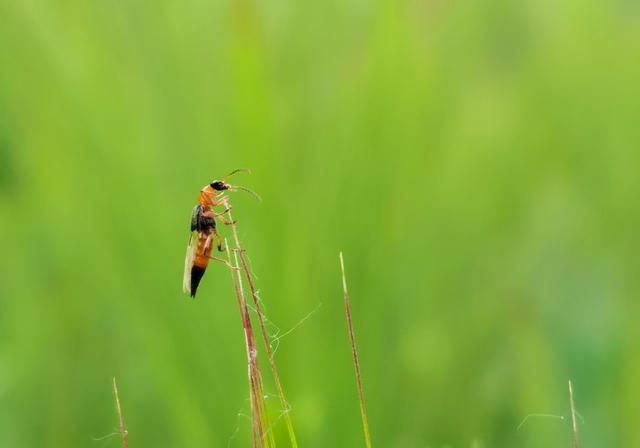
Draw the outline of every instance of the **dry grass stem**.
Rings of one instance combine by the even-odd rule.
[[[112,382],[117,414],[119,419],[119,429],[121,437],[122,443],[122,448],[128,448],[127,433],[123,416],[120,403],[117,385],[115,376]]]
[[[371,442],[368,422],[361,379],[361,374],[355,335],[353,328],[350,305],[349,297],[346,280],[343,256],[341,251],[339,255],[342,276],[343,290],[347,321],[350,338],[355,371],[359,402],[366,447],[371,448]]]
[[[252,414],[253,447],[255,448],[268,446],[265,436],[263,413],[264,409],[261,374],[259,368],[257,360],[257,350],[252,326],[246,300],[238,259],[237,253],[234,252],[234,258],[232,259],[228,243],[225,241],[226,250],[236,297],[242,322],[245,339],[245,345],[247,354],[248,372],[248,377],[250,392],[250,399]]]
[[[576,416],[576,412],[574,396],[573,385],[570,379],[568,382],[570,403],[571,411],[572,422],[573,444],[573,448],[579,448],[579,443],[578,430]]]
[[[232,217],[230,208],[227,202],[225,206],[228,210],[228,216],[232,229],[235,244],[234,255],[237,268],[241,268],[244,273],[249,286],[259,325],[260,330],[267,353],[271,371],[273,375],[277,393],[282,410],[285,423],[291,444],[292,448],[297,448],[298,446],[295,434],[289,412],[289,406],[286,400],[276,364],[272,347],[269,341],[269,336],[265,326],[263,313],[261,312],[260,303],[254,281],[249,268],[244,251],[240,243],[236,226]],[[238,281],[241,282],[241,273],[237,270]]]

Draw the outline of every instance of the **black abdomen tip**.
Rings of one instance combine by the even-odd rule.
[[[195,297],[198,286],[205,272],[205,269],[199,267],[194,265],[191,270],[191,297]]]

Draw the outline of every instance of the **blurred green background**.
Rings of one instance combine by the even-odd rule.
[[[319,2],[269,1],[72,1],[0,0],[0,447],[119,447],[110,378],[117,376],[132,447],[248,447],[246,364],[240,321],[227,269],[213,263],[194,302],[180,292],[190,212],[203,185],[237,167],[251,167],[254,174],[233,179],[260,192],[262,204],[243,193],[233,194],[234,211],[274,332],[289,330],[314,309],[318,311],[281,341],[276,356],[301,447],[358,447],[363,443],[339,278],[338,251],[345,253],[373,441],[376,447],[570,447],[570,424],[565,418],[532,418],[518,431],[518,425],[530,413],[569,414],[567,379],[574,379],[584,447],[640,446],[640,352],[638,348],[640,241],[640,5],[632,0],[557,2],[548,1],[328,0]],[[275,429],[281,446],[288,446],[281,419]],[[267,392],[275,390],[263,356]]]

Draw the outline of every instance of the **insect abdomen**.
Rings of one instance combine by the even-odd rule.
[[[190,291],[191,297],[195,297],[198,286],[205,272],[206,268],[199,267],[194,264],[191,270]]]
[[[199,204],[193,210],[191,220],[191,231],[198,231],[198,242],[190,274],[190,292],[192,297],[195,297],[198,286],[206,270],[211,256],[212,244],[212,239],[216,226],[215,220],[210,212],[207,214],[205,206]]]
[[[194,261],[191,271],[191,296],[195,298],[196,291],[209,263],[212,248],[211,231],[209,230],[198,234],[199,239]]]

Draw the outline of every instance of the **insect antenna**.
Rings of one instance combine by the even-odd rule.
[[[249,193],[255,197],[259,202],[262,202],[262,199],[257,193],[250,189],[245,187],[239,186],[231,186],[232,189],[235,189],[244,191]]]
[[[245,172],[249,174],[251,174],[251,170],[247,168],[240,168],[234,170],[223,177],[222,180],[225,180],[233,175],[241,172]]]

